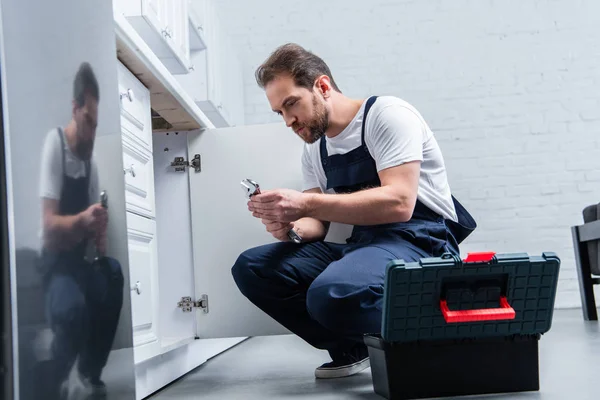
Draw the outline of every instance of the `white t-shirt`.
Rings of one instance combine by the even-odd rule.
[[[456,214],[447,177],[443,156],[433,133],[418,111],[406,101],[392,96],[379,96],[369,111],[365,128],[365,141],[371,155],[375,161],[378,172],[411,161],[421,161],[420,174],[417,197],[424,205],[447,219],[457,220]],[[305,144],[302,160],[304,182],[303,190],[319,188],[325,193],[334,193],[334,190],[327,190],[327,179],[321,163],[320,154],[320,142]],[[361,146],[361,129],[366,101],[364,101],[360,109],[348,126],[339,134],[333,138],[326,137],[326,142],[328,155],[343,154]]]
[[[39,193],[41,198],[45,198],[54,199],[60,201],[60,197],[63,183],[63,165],[62,158],[64,149],[65,163],[65,175],[69,177],[76,178],[84,177],[86,174],[85,162],[78,158],[70,149],[65,136],[63,149],[61,149],[61,139],[56,128],[50,131],[47,135],[42,149],[41,170],[39,186]],[[90,164],[90,176],[88,193],[89,195],[89,205],[100,201],[98,173],[97,167],[93,155]],[[95,254],[92,242],[89,242],[86,251],[86,256],[91,260]],[[43,226],[40,226],[39,235],[40,240],[43,242]]]
[[[39,186],[40,197],[45,198],[60,200],[60,196],[63,182],[63,172],[61,140],[57,129],[53,129],[47,135],[43,146],[41,164],[41,172]],[[64,139],[65,169],[65,175],[69,177],[76,178],[84,177],[86,173],[85,162],[81,160],[70,150],[65,137]],[[100,199],[97,167],[93,156],[90,165],[90,171],[89,192],[90,205],[99,201]]]

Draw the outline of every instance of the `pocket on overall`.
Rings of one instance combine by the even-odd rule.
[[[412,220],[406,223],[400,224],[391,231],[390,235],[402,241],[407,242],[418,249],[423,253],[423,257],[439,256],[447,251],[447,233],[445,224],[439,222],[418,220],[417,222]]]

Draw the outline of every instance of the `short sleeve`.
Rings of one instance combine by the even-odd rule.
[[[423,145],[426,135],[426,126],[419,115],[409,108],[400,104],[391,104],[385,106],[374,115],[368,114],[367,119],[367,130],[365,141],[376,163],[378,171],[413,161],[423,161]]]
[[[62,187],[62,176],[63,174],[61,141],[59,134],[56,130],[52,130],[46,137],[43,147],[40,168],[41,166],[39,188],[40,197],[50,199],[59,200]]]
[[[320,187],[318,180],[311,157],[310,153],[311,149],[309,145],[305,143],[302,157],[303,191]]]

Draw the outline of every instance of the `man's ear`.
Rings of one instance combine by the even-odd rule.
[[[74,116],[76,111],[78,107],[76,102],[74,99],[72,102],[72,116]]]
[[[322,75],[317,79],[315,84],[317,89],[319,93],[321,93],[324,98],[328,98],[330,96],[332,88],[331,84],[330,79],[327,75]]]

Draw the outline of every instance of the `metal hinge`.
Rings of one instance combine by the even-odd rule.
[[[178,308],[181,308],[183,312],[192,312],[194,308],[201,308],[206,315],[209,311],[208,302],[208,296],[205,294],[201,296],[199,301],[193,301],[191,297],[187,296],[181,298],[181,301],[177,303]]]
[[[195,170],[195,172],[201,172],[201,158],[200,154],[195,154],[191,162],[184,159],[184,157],[175,157],[173,161],[170,165],[176,169],[174,170],[180,172],[185,171],[185,167],[193,167]]]

